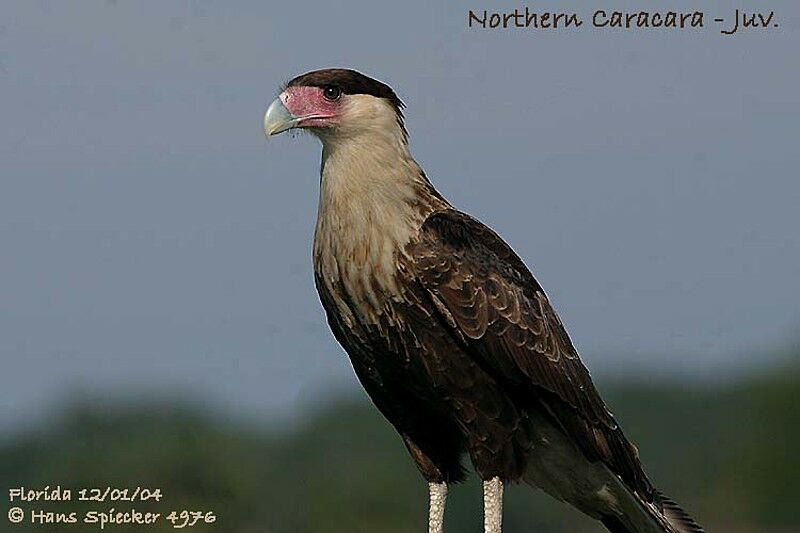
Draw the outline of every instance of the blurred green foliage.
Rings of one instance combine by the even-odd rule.
[[[199,523],[186,531],[221,531],[233,533],[345,532],[400,533],[426,531],[427,489],[393,430],[365,400],[340,399],[310,414],[303,425],[292,430],[267,432],[213,416],[196,404],[156,401],[148,405],[124,402],[101,406],[87,402],[71,404],[44,429],[7,440],[0,449],[0,479],[5,490],[14,487],[151,487],[162,489],[161,502],[22,502],[23,510],[77,511],[79,518],[86,510],[151,510],[165,515],[171,510],[213,511],[218,519],[213,525]],[[800,408],[800,371],[793,369],[724,386],[624,383],[603,387],[604,396],[631,438],[638,444],[642,458],[656,484],[688,509],[710,532],[800,532]],[[512,532],[599,531],[603,530],[568,507],[525,485],[511,487],[507,492],[505,531]],[[481,514],[480,489],[474,480],[451,490],[445,526],[450,532],[480,532]],[[36,526],[8,524],[3,516],[0,531],[99,531],[85,524]],[[106,526],[106,532],[172,532],[170,523],[162,519],[156,526]]]

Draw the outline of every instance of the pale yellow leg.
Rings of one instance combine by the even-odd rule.
[[[484,533],[501,533],[502,525],[503,491],[503,484],[499,477],[496,477],[483,482],[484,506]]]
[[[443,525],[446,500],[448,488],[446,483],[429,483],[429,533],[443,533]]]

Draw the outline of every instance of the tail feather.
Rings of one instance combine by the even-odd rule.
[[[662,506],[664,516],[675,531],[677,533],[705,533],[704,529],[685,511],[673,500],[660,492],[655,495],[657,500]]]
[[[636,498],[637,504],[648,518],[641,519],[636,512],[630,512],[622,516],[617,516],[612,514],[602,515],[598,517],[610,533],[636,533],[657,531],[663,533],[705,533],[704,529],[685,511],[673,500],[660,492],[655,491],[653,503],[646,503],[640,499]]]

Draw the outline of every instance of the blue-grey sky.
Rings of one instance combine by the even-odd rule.
[[[452,202],[490,224],[518,250],[545,287],[589,365],[600,377],[632,367],[644,377],[670,370],[703,376],[713,368],[740,368],[770,348],[796,341],[800,315],[800,5],[787,0],[770,3],[780,28],[722,36],[710,19],[734,16],[728,1],[703,2],[707,29],[694,31],[496,31],[467,29],[467,8],[452,2],[235,2],[96,2],[8,1],[0,9],[0,385],[3,395],[2,426],[34,418],[72,390],[90,391],[100,402],[122,390],[190,392],[246,416],[283,416],[324,391],[357,388],[347,360],[328,332],[312,283],[310,251],[317,198],[320,146],[310,135],[264,140],[262,114],[282,82],[306,70],[331,66],[350,66],[390,83],[405,101],[413,151],[435,184]],[[588,19],[594,9],[582,1],[529,3],[531,9],[575,10]],[[525,4],[472,1],[471,8],[512,9]],[[595,6],[647,8],[652,1]],[[695,8],[696,2],[674,2],[671,7]]]

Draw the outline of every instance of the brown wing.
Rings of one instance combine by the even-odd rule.
[[[474,357],[521,401],[544,406],[589,459],[603,461],[632,489],[649,500],[653,490],[641,467],[636,449],[626,438],[599,395],[559,319],[539,285],[521,260],[501,238],[485,225],[458,211],[451,210],[432,214],[424,223],[419,240],[409,248],[416,277],[427,290],[442,319]]]

